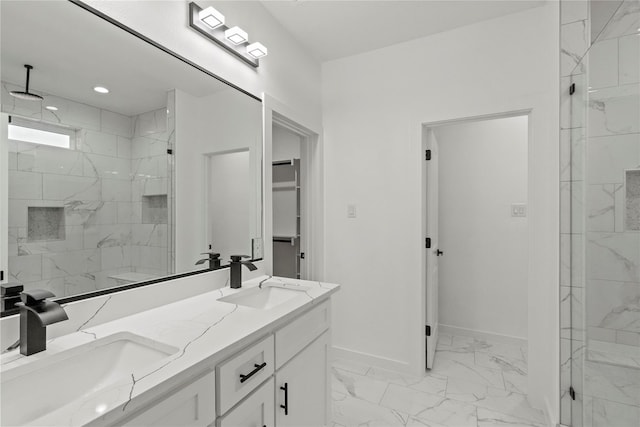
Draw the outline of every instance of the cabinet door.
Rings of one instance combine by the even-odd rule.
[[[329,340],[329,333],[325,332],[316,340],[293,358],[276,373],[276,426],[280,427],[285,426],[319,426],[326,425],[329,401],[328,385],[329,381],[328,362]]]
[[[215,420],[215,382],[214,373],[210,372],[203,377],[184,387],[136,416],[123,424],[118,424],[127,427],[139,427],[158,426],[205,427],[210,425]]]
[[[223,417],[218,420],[218,427],[274,427],[274,379],[270,378],[266,383],[261,386],[252,394],[231,410]]]

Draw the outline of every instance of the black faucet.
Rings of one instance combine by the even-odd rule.
[[[21,296],[22,302],[16,303],[20,310],[20,353],[26,356],[46,350],[46,326],[55,323],[68,319],[66,312],[60,304],[46,299],[56,296],[48,290],[35,289],[37,290],[22,291]]]
[[[199,260],[195,263],[195,265],[199,265],[204,263],[208,261],[209,263],[209,270],[213,270],[218,269],[221,267],[220,255],[219,253],[211,252],[200,253],[203,255],[208,255],[208,258],[204,258]]]
[[[244,265],[251,271],[258,269],[255,265],[249,261],[241,261],[242,258],[251,258],[246,255],[231,255],[230,272],[230,287],[236,289],[241,287],[242,281],[242,265]]]

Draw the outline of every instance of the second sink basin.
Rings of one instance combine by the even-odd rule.
[[[140,336],[123,331],[97,340],[2,372],[2,380],[0,387],[2,401],[0,425],[24,425],[78,399],[82,398],[132,375],[136,370],[144,368],[177,352],[177,348]],[[95,409],[99,412],[105,411],[106,407]]]
[[[246,306],[259,309],[268,309],[283,303],[298,296],[304,295],[308,288],[302,286],[294,288],[290,287],[282,287],[269,285],[262,288],[256,287],[240,291],[240,292],[218,299],[219,301]]]

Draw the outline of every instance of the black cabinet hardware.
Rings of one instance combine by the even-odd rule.
[[[441,256],[445,253],[444,252],[438,249],[436,251],[436,256]]]
[[[285,413],[285,415],[288,415],[288,383],[284,383],[284,386],[281,386],[280,389],[284,391],[284,405],[280,405],[280,407],[284,409]]]
[[[266,366],[268,364],[265,362],[261,364],[254,364],[255,369],[250,372],[248,375],[240,374],[240,382],[243,383],[246,381]]]

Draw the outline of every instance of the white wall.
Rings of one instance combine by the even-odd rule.
[[[323,64],[323,112],[325,152],[325,280],[344,284],[335,299],[334,322],[334,344],[340,353],[412,372],[420,372],[424,364],[423,274],[420,269],[424,238],[421,234],[421,171],[424,155],[421,151],[421,125],[425,123],[530,109],[530,148],[529,211],[533,232],[529,237],[529,305],[528,324],[536,327],[529,330],[529,387],[534,405],[547,405],[552,416],[557,415],[558,308],[558,3],[550,2],[541,7],[367,53]],[[357,219],[347,219],[347,204],[357,204]]]
[[[284,160],[290,160],[296,158],[300,159],[301,153],[301,137],[293,132],[275,124],[273,127],[272,155],[273,161]]]
[[[440,126],[433,129],[438,141],[439,191],[439,248],[445,253],[439,260],[439,324],[447,326],[525,339],[527,335],[528,217],[511,217],[511,203],[527,203],[527,116],[521,116]]]

